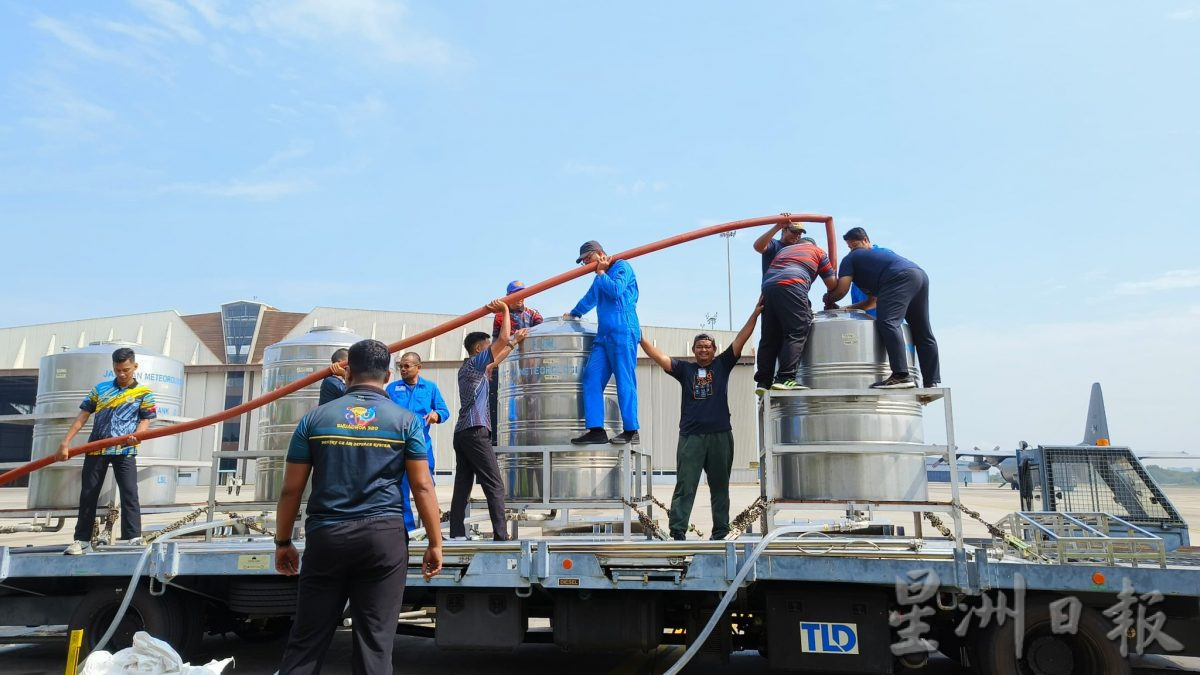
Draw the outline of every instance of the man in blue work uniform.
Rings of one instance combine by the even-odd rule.
[[[577,320],[593,308],[597,310],[598,329],[588,361],[581,376],[586,433],[570,440],[577,445],[608,443],[619,444],[640,443],[637,409],[636,370],[637,348],[641,334],[636,308],[639,292],[633,268],[626,261],[610,259],[598,242],[592,240],[581,245],[577,263],[583,265],[596,264],[596,273],[590,289],[571,311],[562,316],[567,320]],[[624,431],[609,439],[604,429],[604,388],[614,375]]]
[[[299,421],[287,454],[283,488],[278,502],[275,565],[279,574],[300,575],[295,619],[279,670],[280,675],[306,675],[321,672],[326,652],[348,600],[353,623],[352,673],[392,673],[393,644],[409,564],[407,538],[401,511],[401,477],[409,475],[416,507],[424,523],[439,523],[438,503],[428,469],[421,419],[390,401],[383,388],[389,377],[390,355],[386,345],[376,340],[364,340],[350,346],[347,367],[348,390],[344,396],[309,412]],[[303,563],[290,538],[310,472],[312,483],[305,526],[307,534]],[[431,527],[422,565],[423,576],[428,580],[441,570],[442,551],[440,529]]]
[[[861,309],[871,316],[876,318],[875,298],[861,290],[857,284],[851,283],[850,293],[851,304],[844,309]],[[865,229],[860,227],[854,227],[843,236],[847,242],[852,240],[865,242],[868,247],[889,252],[894,252],[889,249],[872,244]]]
[[[107,470],[111,464],[121,503],[121,539],[136,540],[141,534],[140,507],[138,492],[136,457],[138,444],[136,436],[147,430],[152,420],[158,416],[154,394],[134,378],[137,366],[134,351],[123,346],[112,353],[114,380],[95,385],[79,405],[80,411],[59,446],[58,460],[68,460],[70,443],[94,413],[95,419],[88,442],[128,435],[115,445],[89,453],[84,457],[78,516],[73,541],[64,552],[68,555],[81,555],[90,544],[99,497]]]
[[[908,323],[926,387],[935,387],[941,380],[938,348],[929,319],[929,279],[923,269],[913,262],[885,249],[873,248],[863,239],[852,238],[849,232],[844,237],[851,251],[840,262],[837,284],[824,297],[826,303],[834,303],[846,295],[852,282],[876,299],[877,317],[875,323],[881,341],[887,353],[892,373],[888,378],[872,384],[872,388],[889,389],[912,388],[917,386],[915,379],[909,371],[902,324]]]
[[[331,356],[331,366],[332,374],[324,378],[321,384],[318,405],[323,405],[344,395],[347,387],[344,380],[345,372],[340,363],[346,360],[348,352],[347,348],[338,348]]]
[[[388,384],[386,391],[390,399],[398,405],[413,413],[422,421],[427,452],[427,460],[431,478],[435,470],[435,457],[430,431],[431,425],[445,422],[449,416],[449,411],[437,385],[433,382],[419,376],[422,362],[419,355],[414,352],[405,352],[397,362],[397,369],[401,379]],[[404,519],[407,530],[415,530],[416,526],[409,497],[410,491],[407,474],[402,480]]]

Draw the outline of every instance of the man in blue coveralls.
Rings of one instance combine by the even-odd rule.
[[[562,316],[567,320],[577,320],[593,308],[597,310],[598,328],[590,356],[581,377],[587,432],[570,440],[576,445],[608,443],[618,444],[641,443],[638,431],[636,377],[635,373],[638,344],[641,336],[636,307],[639,294],[635,275],[631,266],[625,260],[613,260],[605,252],[599,243],[593,240],[581,245],[577,263],[583,265],[596,264],[596,273],[590,289],[571,311]],[[618,399],[624,431],[609,439],[604,429],[604,390],[613,375],[616,379]]]
[[[419,355],[414,352],[406,352],[401,356],[396,365],[400,379],[387,384],[386,393],[393,402],[413,413],[422,421],[430,475],[434,476],[435,460],[430,430],[432,424],[441,424],[449,418],[449,410],[436,384],[419,376],[422,362]],[[410,487],[406,473],[401,482],[403,515],[406,529],[410,531],[417,528],[410,500]]]

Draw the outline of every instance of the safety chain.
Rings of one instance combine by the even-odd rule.
[[[98,524],[93,523],[92,540],[93,544],[100,542],[110,543],[112,540],[112,532],[119,515],[118,507],[110,506],[107,512],[102,531]]]
[[[755,522],[760,520],[765,516],[769,506],[777,500],[773,499],[769,500],[764,496],[759,496],[756,500],[749,505],[746,509],[731,520],[729,532],[725,539],[735,539],[752,527]]]
[[[647,500],[662,509],[664,513],[669,514],[670,508],[665,504],[651,495],[646,495],[642,500]],[[695,534],[701,539],[705,538],[704,532],[698,529],[694,523],[689,523],[687,531]]]
[[[265,535],[274,537],[276,533],[257,524],[253,517],[244,517],[233,511],[225,511],[224,514],[230,518],[241,521],[249,530]]]
[[[202,515],[208,512],[208,506],[203,506],[196,509],[191,513],[153,533],[147,535],[143,537],[143,541],[148,544],[165,534],[178,529],[197,520]]]
[[[1027,543],[1002,530],[995,525],[985,520],[979,512],[969,508],[960,503],[955,503],[953,506],[968,517],[982,524],[993,539],[1003,542],[1023,556],[1035,555],[1032,551],[1032,547]],[[925,519],[945,537],[949,539],[953,539],[953,533],[938,516],[929,512],[923,512]],[[1044,559],[1041,555],[1036,557]]]
[[[635,502],[622,498],[622,502],[636,513],[639,522],[642,526],[643,530],[658,539],[663,540],[669,539],[669,536],[664,533],[655,521],[638,506]]]

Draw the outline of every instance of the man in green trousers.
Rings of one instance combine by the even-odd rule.
[[[729,347],[717,355],[715,338],[702,332],[693,339],[694,362],[668,357],[642,336],[639,344],[648,356],[682,385],[680,428],[676,462],[676,482],[669,513],[669,528],[673,540],[684,540],[701,473],[705,473],[710,491],[713,522],[712,539],[723,539],[729,531],[729,485],[734,453],[734,443],[727,397],[729,376],[754,329],[762,308],[761,298],[754,310]]]

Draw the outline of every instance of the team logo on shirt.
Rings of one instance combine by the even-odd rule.
[[[376,410],[374,407],[352,406],[346,409],[345,418],[348,422],[357,427],[366,427],[376,419]]]

